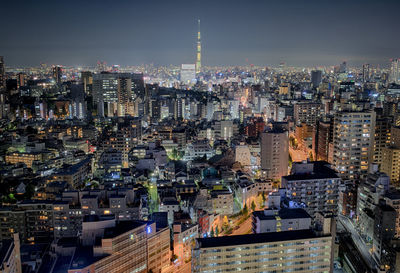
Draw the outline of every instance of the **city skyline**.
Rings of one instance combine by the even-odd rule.
[[[397,29],[400,0],[274,1],[200,0],[142,1],[120,0],[51,1],[5,0],[1,2],[0,39],[0,273],[194,273],[231,272],[400,273],[400,40]]]
[[[4,1],[4,15],[0,20],[9,27],[0,29],[0,35],[7,38],[0,46],[0,53],[7,58],[7,64],[11,66],[32,66],[42,62],[67,65],[91,65],[100,60],[106,60],[109,64],[135,65],[150,63],[161,65],[188,63],[196,63],[197,20],[202,20],[202,64],[206,66],[227,65],[260,65],[273,66],[283,62],[295,66],[328,66],[337,64],[345,60],[350,64],[359,66],[364,63],[375,65],[387,66],[392,58],[398,58],[400,38],[396,37],[396,11],[400,6],[397,1],[345,1],[336,1],[332,3],[317,1],[308,1],[304,3],[288,0],[277,3],[258,1],[252,5],[235,1],[202,2],[186,1],[153,1],[149,3],[132,3],[128,1],[118,1],[118,5],[112,5],[104,1],[77,3],[53,3],[49,1],[32,2],[26,1]],[[25,5],[26,9],[18,10],[18,5]],[[19,17],[15,17],[15,10],[19,11]]]

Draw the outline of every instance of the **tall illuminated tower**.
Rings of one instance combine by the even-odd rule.
[[[196,73],[199,73],[201,68],[201,41],[200,24],[200,18],[198,21],[198,29],[197,46],[197,50],[196,67]]]

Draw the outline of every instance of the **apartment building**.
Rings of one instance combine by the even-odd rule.
[[[331,271],[332,255],[332,235],[316,235],[310,230],[278,232],[245,235],[229,236],[197,239],[193,259],[193,272],[235,272],[239,271],[252,272],[302,272],[327,273]]]

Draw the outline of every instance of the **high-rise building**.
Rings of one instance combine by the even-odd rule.
[[[132,93],[132,81],[131,77],[119,77],[118,80],[117,92],[118,98],[118,116],[122,117],[126,115],[129,111],[129,102],[133,102]]]
[[[337,202],[339,193],[338,190],[341,180],[336,171],[333,170],[327,162],[319,161],[314,162],[300,163],[293,163],[291,174],[292,175],[284,176],[283,175],[281,185],[287,189],[287,197],[296,203],[305,206],[305,209],[313,218],[317,212],[324,212],[336,213],[337,209]]]
[[[393,119],[392,117],[384,116],[377,116],[375,125],[374,144],[373,148],[374,150],[373,158],[373,162],[377,164],[382,164],[383,159],[384,160],[383,156],[383,152],[384,148],[388,147],[390,143],[390,136],[391,126],[393,123]]]
[[[389,189],[389,183],[390,185],[389,177],[383,173],[376,172],[374,173],[369,173],[366,179],[362,181],[357,190],[357,208],[356,213],[359,230],[363,237],[368,240],[372,240],[374,231],[373,228],[374,216],[373,216],[375,208],[378,204],[379,201],[385,194]]]
[[[283,176],[287,175],[288,171],[288,160],[289,156],[288,149],[289,151],[288,143],[289,139],[288,136],[288,132],[281,129],[275,128],[262,133],[260,147],[261,145],[261,162],[262,176],[267,178],[274,179],[279,179]]]
[[[312,272],[317,273],[330,272],[332,263],[332,235],[317,235],[310,230],[292,231],[264,233],[245,235],[227,236],[197,239],[195,248],[193,252],[193,265],[192,272],[215,272],[232,271],[237,272],[241,271],[246,272]]]
[[[400,127],[392,126],[390,132],[390,140],[388,145],[382,149],[381,155],[380,170],[388,175],[390,178],[391,183],[397,186],[400,182]]]
[[[294,104],[294,109],[293,113],[296,124],[306,123],[308,125],[312,125],[314,126],[320,118],[323,110],[323,106],[321,103],[313,102],[298,102]]]
[[[347,63],[348,62],[344,61],[340,64],[339,69],[339,73],[346,73],[347,71]]]
[[[370,79],[370,65],[368,64],[364,64],[362,68],[363,69],[362,74],[362,79],[363,83],[365,83],[369,81]]]
[[[390,146],[391,146],[395,147],[400,148],[400,126],[392,126],[390,132]]]
[[[59,66],[54,66],[52,71],[52,75],[54,80],[57,84],[60,84],[61,83],[62,73],[62,68]]]
[[[198,29],[197,42],[197,46],[196,63],[196,73],[199,73],[201,70],[201,40],[200,23],[200,18],[198,21]]]
[[[17,76],[17,87],[19,88],[26,85],[26,74],[22,73],[18,73]]]
[[[120,152],[121,152],[122,156],[122,163],[123,167],[128,167],[129,159],[129,153],[133,147],[142,142],[142,133],[141,120],[137,118],[126,117],[120,120],[117,125],[117,131],[112,134],[108,139],[103,142],[104,150],[111,149],[115,149]]]
[[[214,129],[215,139],[219,139],[228,140],[232,137],[238,134],[238,129],[237,124],[236,124],[231,120],[223,120],[219,121],[215,121],[215,122],[212,128]]]
[[[314,140],[314,151],[317,160],[331,162],[330,154],[332,154],[333,134],[333,119],[328,120],[324,121],[319,121],[317,124],[315,131]]]
[[[377,206],[374,211],[374,223],[373,250],[373,254],[374,258],[378,263],[381,269],[395,269],[396,259],[396,255],[395,251],[391,247],[390,242],[394,237],[395,233],[396,215],[396,210],[383,202]],[[389,272],[397,272],[395,271],[386,271]]]
[[[195,82],[196,78],[196,65],[194,64],[182,64],[181,66],[180,79],[183,84],[191,84]]]
[[[399,185],[400,181],[400,147],[395,148],[397,147],[390,146],[383,149],[382,154],[382,160],[380,168],[381,171],[387,174],[390,178],[391,183],[395,185]]]
[[[93,77],[93,73],[89,71],[82,71],[81,74],[81,80],[83,84],[84,88],[84,90],[85,94],[90,95],[92,94]]]
[[[2,56],[0,56],[0,118],[5,118],[9,112],[9,110],[8,112],[10,106],[8,103],[8,97],[5,91],[6,91],[6,83],[5,70],[4,57]]]
[[[169,268],[170,264],[170,234],[169,228],[157,229],[156,224],[152,222],[136,221],[135,220],[116,222],[113,216],[103,216],[92,215],[84,217],[83,228],[81,238],[81,245],[77,246],[73,253],[73,256],[68,269],[68,273],[99,272],[134,272],[138,273],[151,272],[163,272]]]
[[[313,88],[317,88],[321,84],[322,78],[322,71],[320,70],[314,70],[312,71],[311,72],[311,81]]]
[[[107,63],[104,61],[98,61],[96,65],[96,71],[99,73],[108,71]]]
[[[375,130],[375,112],[371,111],[344,111],[336,113],[334,120],[334,137],[333,164],[342,179],[354,181],[359,178],[364,179],[368,171],[369,166],[372,162],[373,154],[373,145]]]
[[[393,59],[391,63],[390,81],[394,83],[399,83],[400,81],[400,59]]]
[[[6,85],[5,71],[5,67],[4,58],[3,56],[0,56],[0,92],[1,90],[1,89],[5,89]]]
[[[129,102],[133,102],[134,98],[141,92],[143,91],[143,74],[121,73],[113,73],[106,72],[93,75],[93,101],[98,107],[98,115],[101,116],[104,112],[104,103],[107,107],[107,116],[125,115],[131,111],[128,111],[129,106]]]

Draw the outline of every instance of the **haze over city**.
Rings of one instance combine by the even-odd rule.
[[[283,62],[296,66],[308,66],[333,65],[345,60],[352,65],[367,63],[386,66],[390,59],[398,56],[400,40],[398,33],[398,11],[400,7],[399,1],[393,0],[375,1],[371,0],[335,1],[256,1],[174,1],[128,1],[124,0],[112,1],[28,1],[2,1],[2,15],[0,21],[3,26],[0,30],[1,38],[0,51],[9,58],[8,66],[35,65],[41,62],[66,65],[90,65],[99,60],[105,60],[110,64],[133,65],[152,63],[159,65],[179,64],[192,62],[197,28],[197,19],[202,19],[203,49],[203,63],[210,66],[223,65],[242,65],[249,64],[273,66]]]

